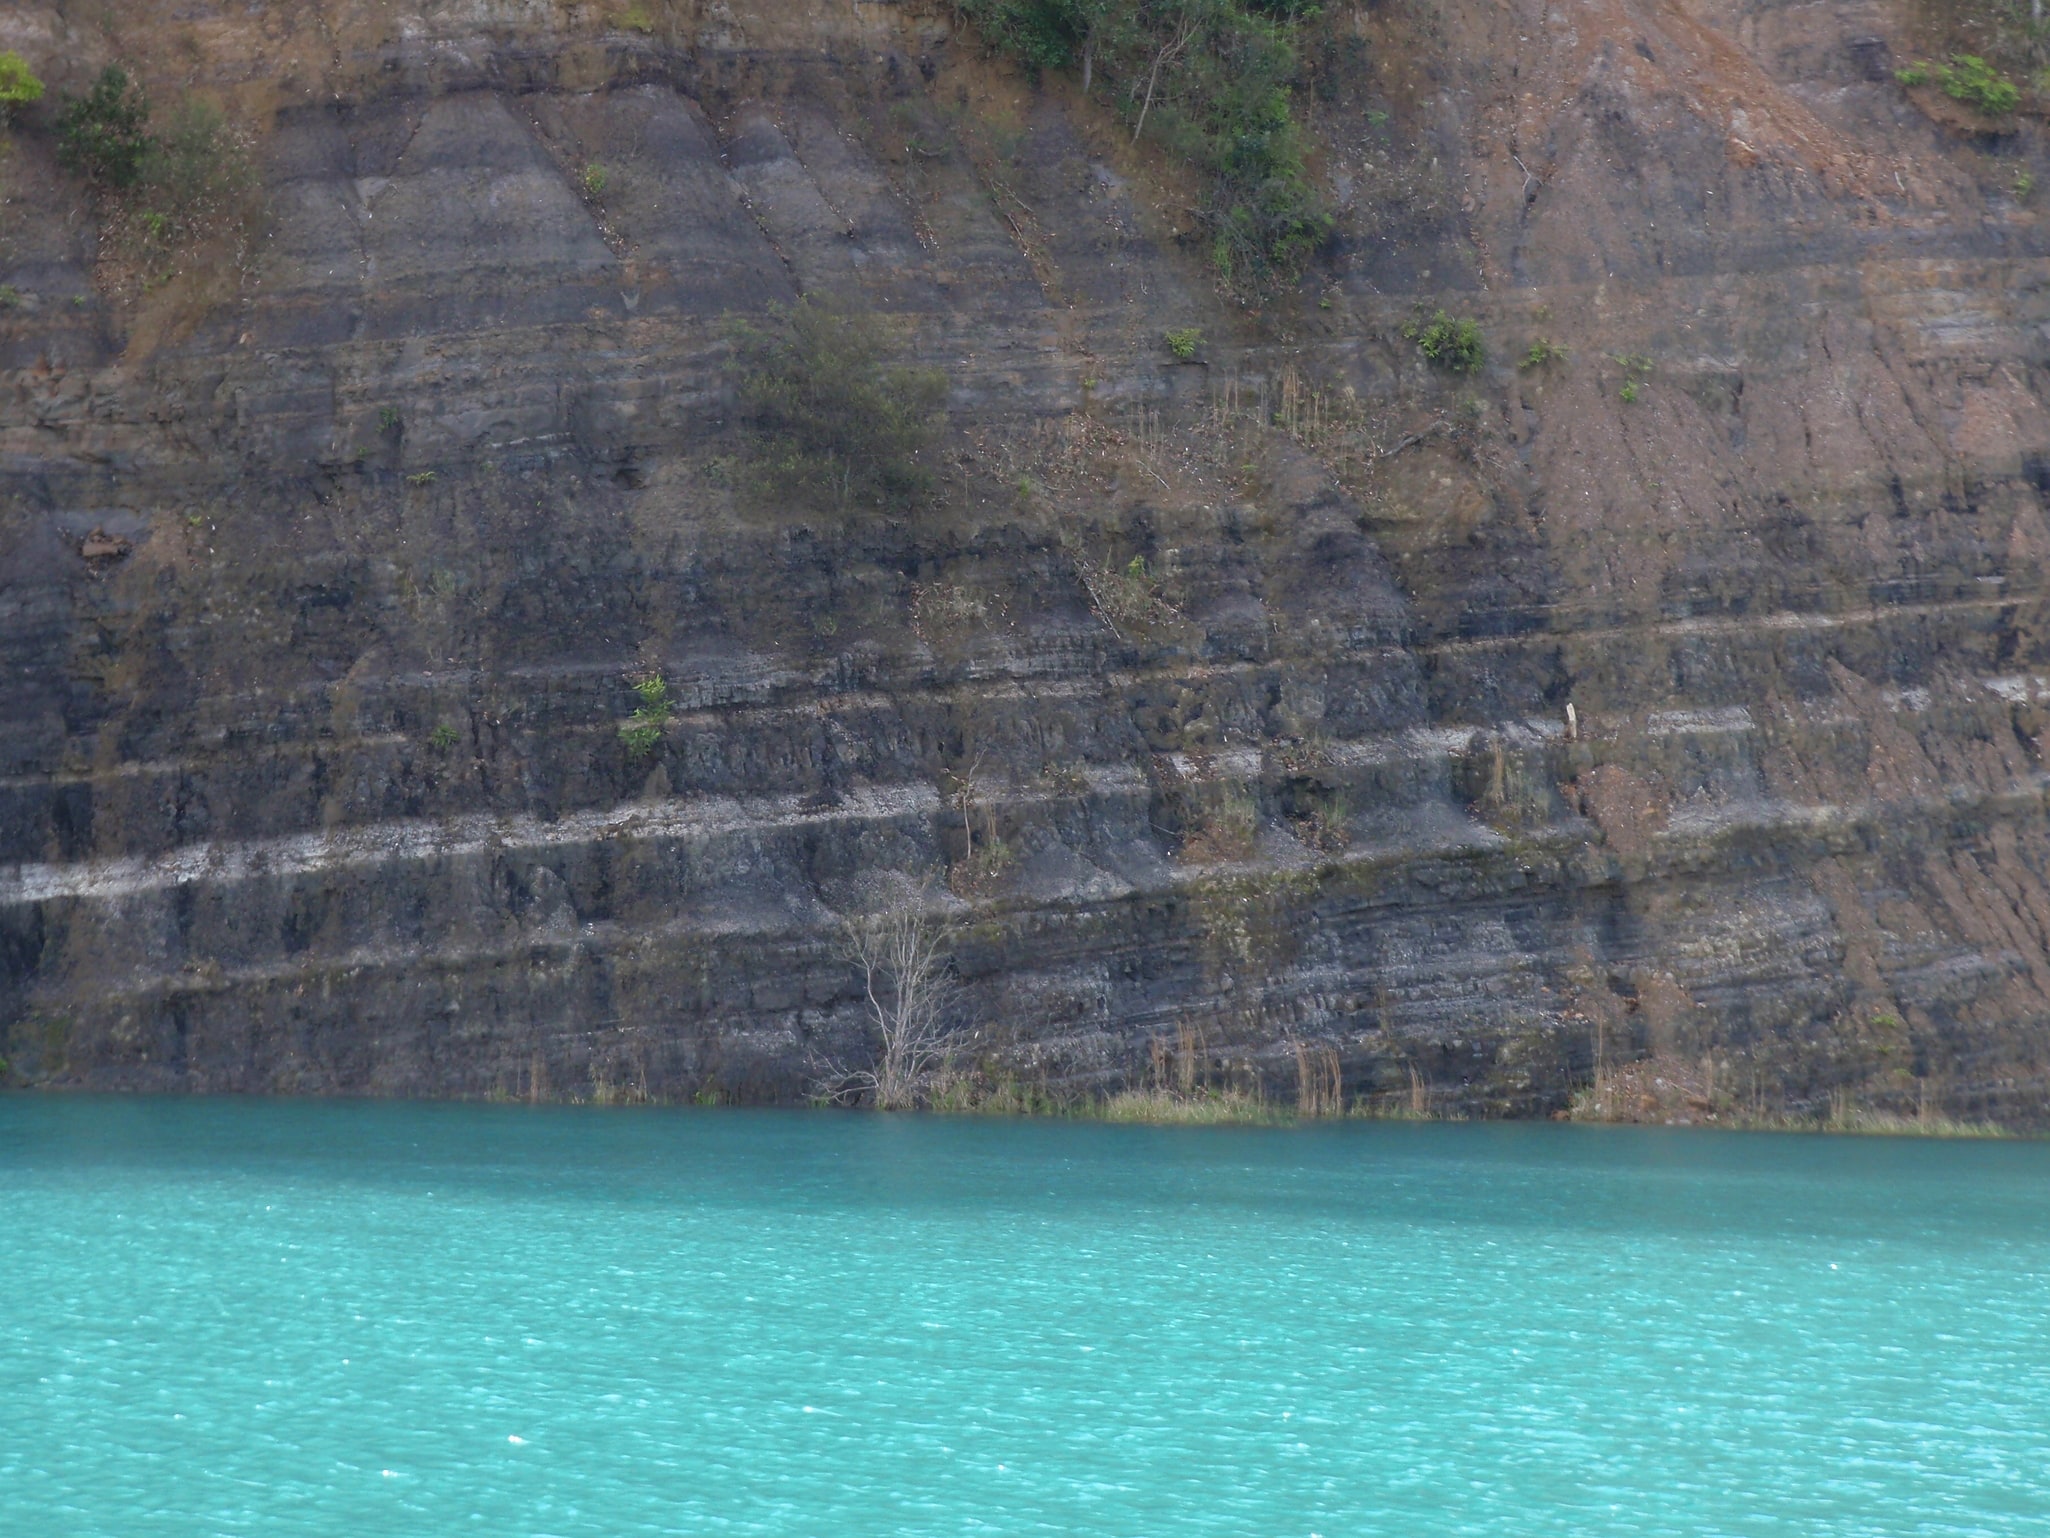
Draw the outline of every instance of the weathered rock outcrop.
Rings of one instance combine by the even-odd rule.
[[[1922,1103],[2024,1123],[2050,1119],[2050,840],[2042,734],[2050,721],[2050,235],[2016,171],[2050,184],[2041,126],[1937,123],[1891,79],[1911,19],[1885,3],[1771,8],[1595,0],[1338,8],[1307,104],[1341,229],[1301,286],[1251,313],[1215,294],[1174,173],[1063,83],[1008,76],[937,10],[908,4],[302,5],[125,7],[111,32],[30,7],[0,29],[60,86],[119,54],[165,94],[190,79],[255,126],[269,204],[247,279],[115,294],[85,196],[36,130],[11,136],[1,248],[0,542],[0,1047],[16,1083],[333,1093],[798,1096],[864,1029],[837,923],[887,871],[928,878],[960,911],[955,958],[983,1072],[1080,1089],[1142,1077],[1167,1048],[1291,1093],[1303,1049],[1337,1057],[1345,1090],[1494,1115],[1553,1111],[1607,1058],[1707,1056],[1751,1104]],[[941,502],[900,520],[768,508],[737,489],[726,323],[807,291],[840,294],[896,316],[952,387]],[[1418,305],[1478,316],[1494,356],[1471,381],[1436,375],[1401,331]],[[679,704],[652,756],[621,741],[636,670],[659,671]],[[1185,326],[1207,339],[1185,363],[1160,338]],[[1565,356],[1516,367],[1540,338]]]

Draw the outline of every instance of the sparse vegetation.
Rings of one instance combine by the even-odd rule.
[[[134,186],[140,179],[154,142],[148,128],[150,107],[146,94],[120,65],[108,65],[83,97],[66,97],[57,120],[58,155],[61,165],[98,187],[117,190]]]
[[[666,681],[659,673],[646,673],[632,679],[631,686],[638,703],[633,712],[617,729],[630,759],[645,758],[659,745],[672,717],[673,707]]]
[[[1564,361],[1567,356],[1567,349],[1545,338],[1538,338],[1532,342],[1519,364],[1521,370],[1528,371],[1542,368],[1554,362]]]
[[[1454,318],[1440,308],[1428,319],[1419,316],[1404,327],[1403,333],[1432,364],[1453,373],[1466,374],[1477,372],[1485,362],[1485,347],[1478,322],[1470,318]]]
[[[460,734],[454,726],[446,721],[436,725],[428,736],[429,745],[438,752],[446,752],[454,748],[460,741]]]
[[[586,196],[593,199],[601,198],[609,184],[609,175],[601,164],[593,163],[586,166],[581,177],[581,185]]]
[[[143,192],[151,207],[163,215],[159,233],[176,239],[222,220],[254,188],[255,178],[245,147],[230,128],[220,108],[203,99],[189,98],[177,107],[164,133],[152,141],[144,163]]]
[[[882,318],[809,296],[793,306],[776,309],[766,325],[738,324],[733,327],[738,401],[752,436],[751,466],[757,486],[766,493],[839,508],[862,506],[897,511],[915,506],[930,489],[932,477],[921,459],[937,428],[946,396],[946,378],[937,370],[892,362],[894,338]]]
[[[1059,71],[1074,77],[1085,94],[1102,94],[1138,142],[1147,137],[1194,166],[1207,182],[1200,215],[1213,266],[1226,285],[1246,295],[1294,277],[1330,232],[1332,220],[1306,169],[1304,145],[1291,105],[1301,77],[1298,44],[1299,25],[1318,11],[1308,0],[1050,0],[959,0],[959,7],[995,47],[1034,72]]]
[[[5,127],[19,110],[41,99],[45,91],[44,83],[36,77],[23,57],[15,51],[0,51],[0,127]]]
[[[20,291],[11,285],[0,284],[0,311],[10,311],[22,307],[23,299]]]
[[[1615,355],[1614,362],[1623,370],[1624,380],[1618,392],[1619,398],[1624,404],[1634,404],[1641,398],[1643,388],[1654,368],[1653,360],[1647,356],[1639,354]]]
[[[1195,357],[1202,341],[1202,332],[1192,328],[1171,329],[1165,333],[1165,341],[1172,355],[1178,360],[1189,361]]]
[[[430,469],[408,474],[405,478],[406,484],[418,488],[423,488],[434,484],[438,478],[436,471]]]

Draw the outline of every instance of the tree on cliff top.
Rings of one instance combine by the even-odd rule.
[[[806,297],[793,306],[775,308],[766,324],[736,323],[732,328],[738,401],[753,436],[750,465],[762,491],[820,505],[901,510],[914,506],[929,491],[933,478],[921,459],[938,426],[948,386],[939,370],[894,363],[895,339],[882,318],[832,300]]]
[[[1248,296],[1295,277],[1332,230],[1331,216],[1308,173],[1305,146],[1292,107],[1300,75],[1299,26],[1318,12],[1311,0],[957,0],[958,7],[994,47],[1034,72],[1075,70],[1084,93],[1099,94],[1131,129],[1135,145],[1142,137],[1193,166],[1208,182],[1201,207],[1214,269],[1228,286]]]

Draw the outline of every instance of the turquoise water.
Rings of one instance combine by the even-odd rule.
[[[777,1534],[1360,1535],[2041,1534],[2050,1530],[2050,1147],[1534,1127],[1365,1125],[1304,1130],[1158,1129],[841,1114],[0,1098],[0,1534],[23,1535]]]

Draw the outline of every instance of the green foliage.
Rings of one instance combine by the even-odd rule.
[[[1897,69],[1894,74],[1897,82],[1905,87],[1916,87],[1927,83],[1929,76],[1929,67],[1925,64],[1918,63]]]
[[[911,367],[892,361],[894,337],[880,317],[809,296],[794,306],[776,308],[766,326],[740,323],[733,326],[738,400],[753,437],[752,469],[762,491],[841,509],[854,505],[900,510],[915,506],[929,491],[932,478],[920,459],[938,427],[947,391],[945,376],[936,369]]]
[[[1295,276],[1329,233],[1333,222],[1306,171],[1304,147],[1291,105],[1301,74],[1297,45],[1298,23],[1318,10],[1303,0],[958,0],[959,7],[995,48],[1035,71],[1078,71],[1093,91],[1098,82],[1121,119],[1194,165],[1208,180],[1202,214],[1214,268],[1228,285],[1249,293]]]
[[[378,420],[380,431],[390,433],[397,431],[402,424],[402,414],[396,406],[386,404],[379,409]]]
[[[630,759],[644,758],[658,746],[671,719],[673,709],[666,681],[659,673],[649,673],[632,680],[632,688],[638,702],[633,714],[617,728]]]
[[[411,486],[422,487],[433,485],[437,479],[437,472],[430,469],[410,474],[405,477],[406,483]]]
[[[1420,317],[1403,327],[1403,337],[1414,342],[1430,363],[1454,373],[1469,374],[1479,371],[1485,359],[1485,348],[1478,322],[1470,318],[1453,318],[1440,308],[1427,322]]]
[[[1633,379],[1625,382],[1619,391],[1619,399],[1626,404],[1634,404],[1640,398],[1641,386],[1639,381]]]
[[[609,183],[609,175],[601,164],[592,163],[585,168],[581,178],[583,190],[587,196],[595,199],[603,195]]]
[[[1564,361],[1568,349],[1545,338],[1535,339],[1519,364],[1519,368],[1526,371],[1543,367],[1555,361]]]
[[[1987,116],[2002,116],[2014,111],[2020,100],[2020,89],[1980,56],[1958,53],[1936,72],[1936,79],[1945,94]]]
[[[1202,339],[1202,332],[1191,328],[1172,329],[1165,333],[1165,341],[1172,355],[1179,360],[1186,361],[1194,359]]]
[[[140,180],[154,143],[147,126],[151,110],[145,93],[119,65],[108,65],[83,98],[66,97],[57,119],[58,157],[64,167],[102,188],[122,189],[134,186]]]
[[[0,311],[12,310],[20,307],[22,303],[22,296],[18,289],[11,285],[0,284]]]
[[[2027,168],[2017,168],[2012,178],[2011,187],[2013,197],[2018,201],[2025,201],[2033,191],[2034,181],[2032,173]]]
[[[436,725],[430,733],[428,739],[429,745],[439,752],[446,752],[454,748],[460,740],[460,734],[454,726],[447,722],[443,722]]]
[[[21,55],[12,51],[0,51],[0,125],[6,124],[17,110],[41,99],[45,90],[43,82],[35,76]]]

